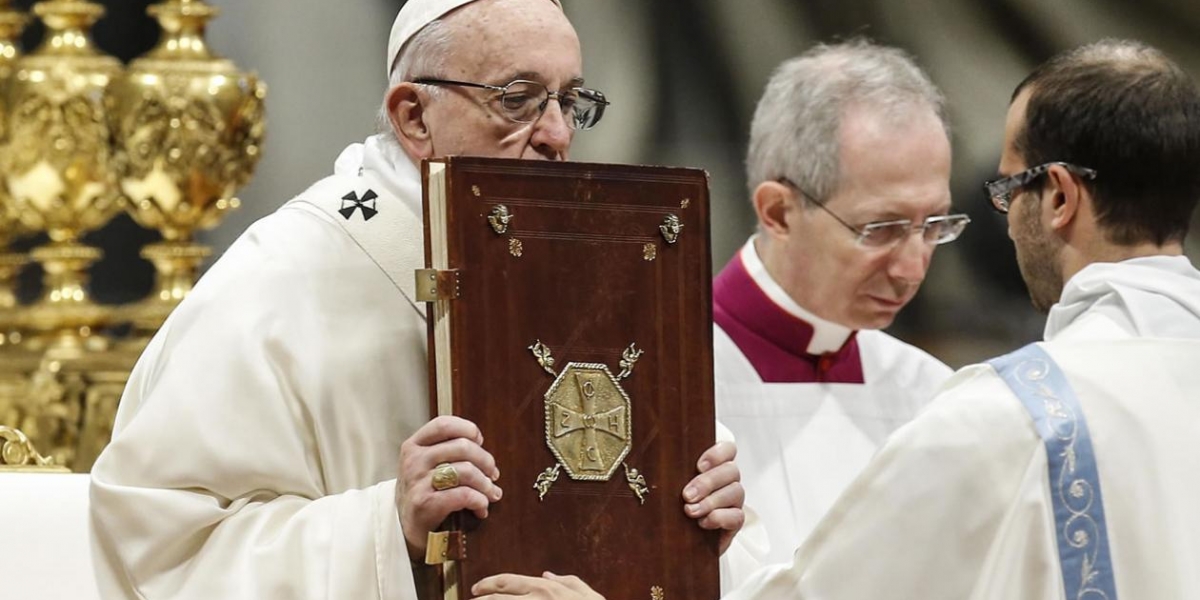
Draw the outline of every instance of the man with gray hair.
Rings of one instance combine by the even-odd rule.
[[[413,291],[413,270],[424,266],[419,165],[423,158],[456,154],[565,161],[575,132],[595,126],[608,102],[600,92],[584,87],[579,39],[556,0],[408,0],[394,23],[386,57],[391,84],[383,101],[387,133],[350,146],[337,160],[333,173],[242,234],[168,319],[140,358],[121,401],[112,440],[92,471],[92,529],[99,586],[108,598],[323,598],[415,599],[414,571],[420,572],[427,534],[453,512],[467,509],[482,519],[502,497],[500,468],[475,424],[453,417],[429,418],[425,309]],[[732,444],[722,442],[701,456],[679,507],[706,528],[724,531],[725,546],[742,524],[742,494]]]
[[[751,199],[759,228],[714,281],[715,352],[718,419],[734,432],[746,494],[768,528],[768,563],[785,562],[891,432],[912,418],[952,372],[943,362],[882,332],[917,292],[937,245],[956,240],[969,218],[949,213],[951,153],[942,95],[905,52],[860,40],[819,46],[778,66],[753,116],[746,168]]]

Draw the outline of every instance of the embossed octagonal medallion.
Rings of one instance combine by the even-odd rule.
[[[631,450],[631,401],[605,364],[570,362],[558,375],[545,395],[546,438],[548,446],[573,480],[608,481]]]

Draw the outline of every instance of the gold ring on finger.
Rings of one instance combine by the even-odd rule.
[[[442,491],[460,486],[459,476],[458,472],[454,466],[449,463],[444,462],[437,465],[432,472],[432,487],[438,491]]]

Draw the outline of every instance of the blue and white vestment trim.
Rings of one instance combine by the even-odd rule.
[[[1031,344],[1017,351],[989,362],[1028,410],[1045,445],[1049,464],[1049,476],[1056,528],[1056,543],[1058,547],[1066,598],[1070,600],[1117,600],[1100,483],[1090,436],[1079,402],[1057,363],[1038,344]]]

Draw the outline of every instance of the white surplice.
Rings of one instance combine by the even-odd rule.
[[[361,598],[402,599],[415,598],[409,559],[394,504],[399,444],[428,420],[426,324],[412,292],[412,270],[423,266],[419,176],[409,160],[374,138],[348,148],[338,159],[334,173],[247,230],[202,279],[155,336],[134,369],[119,408],[113,438],[92,471],[92,521],[95,561],[102,590],[111,598]]]
[[[738,443],[738,461],[749,505],[758,513],[769,537],[766,563],[790,562],[796,548],[893,431],[914,417],[952,373],[948,367],[925,352],[879,331],[854,331],[817,317],[794,302],[767,273],[751,239],[725,268],[713,287],[717,320],[714,335],[718,419],[732,431]]]
[[[764,571],[728,599],[871,599],[895,597],[929,600],[1059,600],[1064,595],[1046,447],[1025,407],[989,364],[961,369],[923,413],[895,433],[795,555],[793,564]],[[1153,257],[1090,265],[1071,278],[1049,318],[1042,347],[1057,362],[1077,396],[1091,436],[1103,500],[1116,589],[1122,599],[1200,598],[1200,513],[1194,507],[1200,494],[1200,275],[1185,257]]]
[[[248,229],[202,279],[155,336],[135,368],[120,404],[112,441],[93,468],[91,489],[93,548],[99,583],[107,598],[179,599],[246,598],[415,599],[408,553],[393,502],[400,444],[429,419],[424,305],[414,301],[413,270],[424,266],[419,174],[400,150],[375,137],[342,152],[333,174]],[[722,559],[723,578],[753,570],[759,559],[738,537]]]

